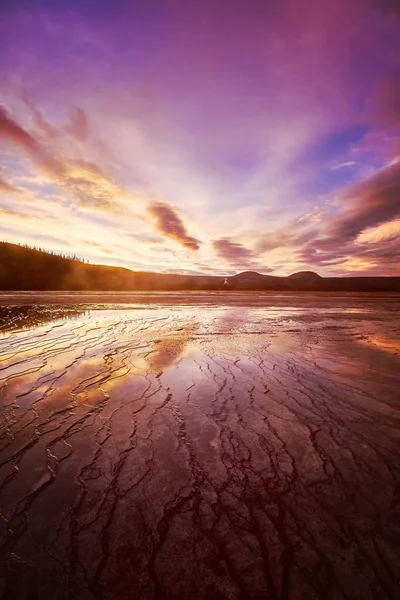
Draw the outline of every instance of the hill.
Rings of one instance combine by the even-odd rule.
[[[322,278],[320,275],[314,272],[310,271],[301,271],[303,272],[298,272],[293,274],[288,277],[289,280],[294,281],[310,282],[319,283]]]
[[[363,291],[367,292],[380,291],[400,291],[400,277],[358,277],[324,278],[315,273],[307,271],[293,274],[287,277],[265,275],[250,271],[230,277],[161,274],[146,272],[135,272],[125,268],[88,264],[75,257],[66,257],[39,250],[0,241],[0,290],[33,291],[71,290],[75,291],[167,291],[190,290],[240,290],[323,291]]]

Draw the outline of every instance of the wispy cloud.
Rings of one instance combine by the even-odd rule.
[[[400,161],[381,170],[366,180],[352,185],[343,198],[343,210],[332,221],[327,230],[330,237],[340,242],[354,240],[360,232],[369,227],[376,226],[400,215]]]
[[[355,166],[357,163],[354,161],[346,161],[348,162],[344,162],[337,164],[333,165],[331,168],[331,170],[339,170],[341,169]]]
[[[19,93],[20,97],[26,108],[29,115],[31,115],[34,124],[38,132],[43,136],[48,139],[54,139],[58,137],[59,133],[44,117],[42,113],[29,95],[27,91],[23,88]]]
[[[19,193],[19,190],[15,187],[10,184],[6,181],[0,176],[0,192],[11,193]]]
[[[29,157],[33,159],[38,164],[49,173],[58,177],[62,177],[65,172],[63,165],[56,158],[52,157],[40,143],[29,133],[14,120],[9,112],[4,106],[0,105],[0,137],[16,145],[27,153]]]
[[[242,270],[253,269],[262,269],[263,272],[269,272],[273,270],[268,267],[262,266],[257,259],[257,253],[254,251],[248,248],[241,243],[228,238],[223,238],[213,241],[213,247],[218,256],[224,260],[231,267]]]
[[[387,239],[376,239],[361,234],[375,229],[400,217],[400,161],[384,168],[372,176],[361,182],[354,184],[343,194],[341,210],[334,216],[330,220],[314,239],[307,243],[299,252],[300,259],[308,264],[320,266],[331,266],[345,264],[351,258],[359,260],[358,266],[386,269],[387,261],[394,262],[400,260],[400,239],[395,233]]]
[[[82,141],[86,140],[88,138],[90,131],[88,117],[86,113],[82,108],[78,107],[71,107],[69,114],[69,122],[67,126],[67,131],[79,140]]]
[[[116,197],[124,193],[123,187],[119,186],[94,163],[83,159],[66,157],[58,146],[53,144],[50,149],[45,148],[37,139],[19,124],[4,107],[0,105],[0,137],[14,144],[18,149],[22,149],[29,157],[51,177],[56,184],[73,194],[80,204],[84,206],[93,206],[100,210],[106,210],[125,211],[122,205]],[[78,116],[73,112],[75,116],[74,131],[77,137],[83,137],[85,130],[85,117],[78,111]],[[35,114],[40,115],[31,100],[30,105]],[[52,135],[53,142],[56,136]],[[38,115],[36,119],[41,119]]]

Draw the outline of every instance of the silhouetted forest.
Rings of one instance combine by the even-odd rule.
[[[146,272],[135,272],[125,268],[89,264],[79,257],[60,255],[40,249],[0,241],[0,290],[24,290],[125,291],[227,290],[236,290],[327,291],[394,291],[400,292],[400,277],[358,277],[324,278],[313,272],[296,273],[288,277],[278,277],[251,272],[246,272],[230,277],[161,274]]]

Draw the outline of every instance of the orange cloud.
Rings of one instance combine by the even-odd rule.
[[[191,250],[198,250],[201,242],[195,238],[189,235],[183,222],[178,214],[176,209],[162,202],[157,201],[153,201],[147,209],[148,213],[156,220],[157,229],[163,234],[176,240],[183,246]]]

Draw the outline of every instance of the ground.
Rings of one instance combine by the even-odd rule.
[[[400,296],[392,295],[166,294],[114,296],[97,296],[60,294],[3,294],[0,312],[0,537],[1,559],[0,595],[7,599],[262,600],[348,600],[397,599],[400,595],[400,460]]]

